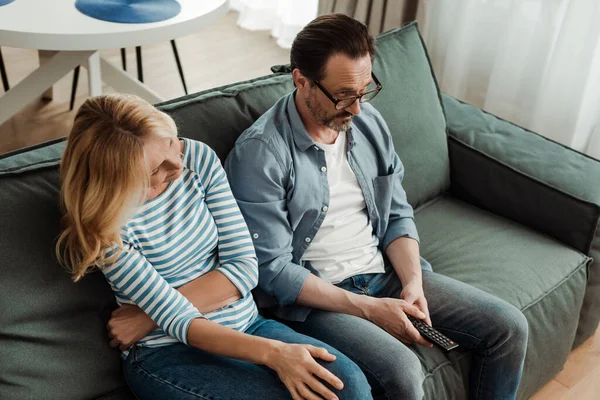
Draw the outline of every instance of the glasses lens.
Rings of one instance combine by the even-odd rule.
[[[348,99],[341,100],[337,103],[336,108],[337,110],[343,109],[349,107],[354,104],[354,103],[356,100],[356,98],[352,98]]]
[[[375,91],[368,92],[363,95],[360,100],[362,104],[363,103],[368,102],[374,98],[379,92],[379,90],[373,90]]]

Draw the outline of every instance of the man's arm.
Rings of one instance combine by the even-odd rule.
[[[392,265],[402,284],[403,289],[399,297],[418,307],[426,316],[426,322],[431,325],[427,303],[423,292],[418,233],[414,220],[414,213],[412,207],[408,202],[402,183],[404,176],[404,167],[395,149],[390,131],[382,116],[374,108],[371,111],[379,128],[384,133],[383,137],[386,142],[383,147],[387,152],[384,156],[389,167],[388,172],[393,178],[393,189],[386,232],[383,236],[381,245]]]
[[[290,173],[289,160],[285,160],[270,143],[259,138],[250,138],[237,143],[227,158],[225,167],[233,194],[249,228],[259,262],[259,285],[264,292],[274,297],[280,305],[294,304],[310,272],[304,267],[293,262],[293,231],[290,225],[287,204],[288,186]]]
[[[403,289],[400,295],[400,298],[413,305],[423,312],[427,324],[431,325],[427,302],[424,295],[422,285],[422,272],[420,262],[420,258],[419,245],[417,241],[409,237],[400,237],[391,242],[386,249],[386,254],[392,265],[402,284]]]
[[[429,347],[433,346],[423,338],[408,319],[406,313],[422,319],[427,317],[416,306],[409,304],[406,300],[391,298],[378,298],[356,294],[342,289],[312,274],[308,276],[297,300],[298,304],[317,309],[348,314],[367,319],[380,327],[404,343],[408,344],[418,343]]]

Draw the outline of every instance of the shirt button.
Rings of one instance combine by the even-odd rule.
[[[326,172],[327,170],[328,169],[324,166],[322,166],[320,170],[323,172]]]
[[[326,212],[328,210],[328,206],[323,206],[322,209],[323,212]]]
[[[259,238],[259,234],[257,233],[255,233],[251,236],[255,239],[258,239]]]
[[[311,242],[311,238],[310,237],[306,237],[305,240],[305,242],[310,243]]]

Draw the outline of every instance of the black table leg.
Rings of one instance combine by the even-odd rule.
[[[182,67],[178,53],[178,52],[175,40],[171,40],[171,43],[173,51],[177,65],[180,77],[183,85],[184,91],[187,96],[188,93],[187,86],[185,80]]]
[[[123,70],[127,70],[126,54],[126,50],[125,48],[121,48],[121,56],[122,66]]]
[[[142,51],[141,46],[137,46],[136,49],[137,70],[138,74],[138,80],[143,83],[143,76],[142,57]]]
[[[4,89],[5,92],[9,90],[10,89],[7,75],[4,62],[2,55],[1,48],[0,49],[0,73]]]
[[[80,70],[80,66],[78,66],[74,69],[74,73],[72,82],[72,86],[70,102],[70,106],[69,111],[73,110],[74,106],[74,103],[76,95]]]

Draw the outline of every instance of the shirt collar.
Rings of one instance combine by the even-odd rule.
[[[288,100],[287,109],[290,125],[292,130],[292,134],[296,145],[303,153],[307,149],[315,144],[312,138],[306,129],[297,110],[295,103],[295,97],[297,90],[294,90],[289,96]]]
[[[293,137],[296,145],[302,152],[306,151],[309,147],[316,145],[312,138],[306,129],[296,107],[295,100],[295,95],[298,89],[295,89],[288,97],[287,111],[292,132]],[[347,135],[347,142],[348,150],[350,150],[355,144],[353,132],[353,127],[351,126],[346,133]]]

